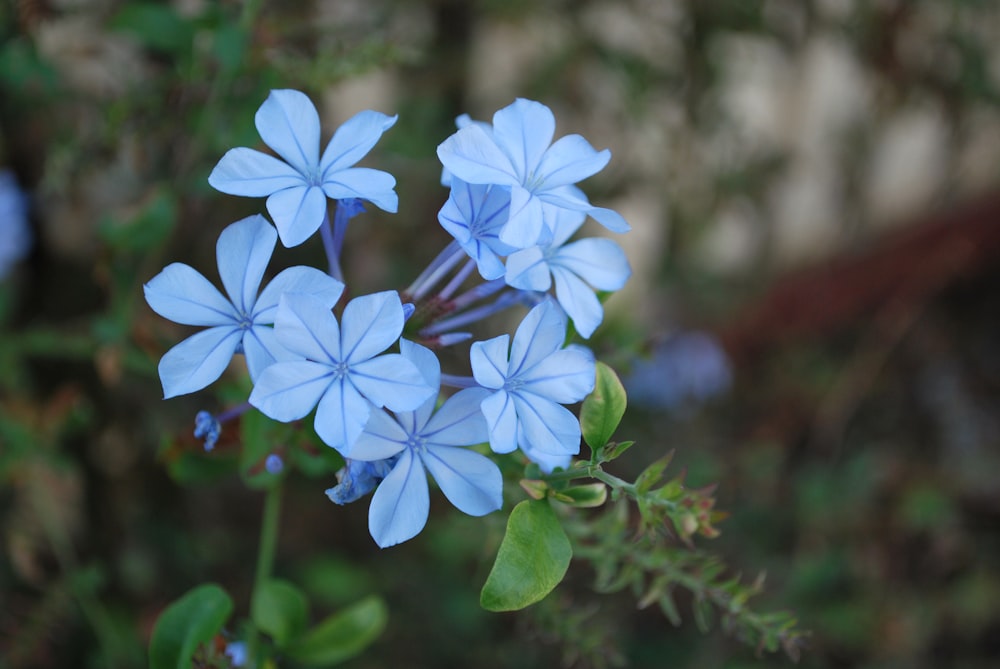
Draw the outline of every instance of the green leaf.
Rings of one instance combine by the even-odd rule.
[[[344,661],[359,654],[379,636],[387,623],[388,613],[385,603],[378,596],[370,596],[342,611],[329,617],[291,643],[285,652],[289,657],[304,664],[326,666]]]
[[[484,609],[495,612],[521,609],[541,600],[563,579],[572,556],[571,545],[553,509],[547,501],[525,500],[518,504],[510,514],[505,535],[493,567],[481,592],[480,604]]]
[[[284,648],[290,640],[301,633],[305,629],[308,617],[308,602],[306,597],[295,585],[283,580],[273,579],[265,582],[255,591],[251,607],[251,616],[255,625],[262,631],[271,636],[278,648]]]
[[[216,584],[203,584],[193,589],[167,607],[160,615],[154,627],[149,648],[150,669],[187,669],[192,666],[191,659],[200,644],[208,642],[217,634],[232,612],[233,604],[228,594]]]
[[[674,451],[672,451],[665,456],[651,463],[637,478],[635,484],[636,491],[641,494],[649,491],[654,485],[660,481],[664,472],[669,465],[673,458]]]
[[[584,401],[581,409],[580,420],[584,440],[595,451],[607,444],[623,417],[627,402],[625,390],[613,369],[598,360],[596,364],[596,378],[594,391]]]

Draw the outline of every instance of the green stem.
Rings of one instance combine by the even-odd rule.
[[[261,590],[264,583],[270,579],[272,573],[277,544],[280,514],[282,486],[279,480],[268,491],[265,498],[260,539],[253,591],[251,603]],[[255,626],[251,625],[247,641],[248,655],[248,669],[255,669],[257,665],[257,655],[259,643],[258,631]]]

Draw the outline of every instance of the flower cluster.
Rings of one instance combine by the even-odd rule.
[[[247,405],[280,422],[298,421],[313,412],[316,434],[345,460],[327,496],[336,503],[349,503],[373,491],[368,524],[374,540],[383,548],[410,539],[423,529],[429,510],[428,473],[455,508],[478,517],[502,506],[502,476],[496,463],[485,454],[519,451],[546,471],[567,466],[580,447],[580,423],[566,406],[583,400],[594,388],[595,360],[586,347],[564,344],[570,320],[581,337],[589,338],[604,317],[596,291],[615,291],[625,284],[631,270],[619,245],[605,237],[569,241],[589,216],[614,233],[630,229],[619,213],[592,205],[575,183],[600,171],[611,157],[576,134],[553,141],[556,121],[549,108],[522,98],[495,114],[491,125],[460,116],[458,131],[437,147],[449,196],[437,219],[453,239],[407,289],[358,296],[342,304],[345,285],[339,263],[346,226],[369,203],[391,213],[399,207],[392,175],[357,165],[397,119],[374,111],[362,111],[338,128],[320,156],[320,117],[308,97],[296,90],[273,90],[254,118],[262,140],[278,157],[248,147],[235,148],[225,154],[208,178],[212,187],[229,194],[264,198],[273,224],[258,214],[224,228],[217,243],[218,272],[225,295],[193,267],[172,263],[143,287],[151,309],[174,322],[204,328],[168,350],[158,365],[165,398],[195,392],[218,380],[237,353],[243,355],[253,387]],[[302,266],[284,269],[260,289],[277,240],[292,247],[310,239],[318,229],[328,257],[328,271]],[[470,328],[486,317],[518,305],[530,307],[514,334],[480,338]],[[470,341],[471,376],[444,374],[434,350]],[[213,448],[225,420],[240,412],[232,409],[218,416],[199,412],[195,434]],[[443,396],[442,386],[458,390]]]

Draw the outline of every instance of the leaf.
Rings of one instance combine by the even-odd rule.
[[[228,594],[216,584],[203,584],[193,589],[171,604],[161,613],[154,627],[149,648],[150,669],[187,669],[192,666],[191,659],[199,645],[212,639],[219,631],[232,612],[233,604]]]
[[[581,409],[580,420],[584,440],[595,451],[607,444],[623,417],[627,402],[625,390],[614,370],[599,360],[596,364],[596,378],[594,391],[584,401]]]
[[[370,596],[340,612],[330,616],[298,638],[293,641],[285,651],[289,657],[304,664],[319,666],[326,666],[339,663],[359,654],[381,634],[386,625],[388,617],[387,607],[380,597]]]
[[[278,648],[284,648],[290,640],[301,633],[305,628],[308,617],[308,602],[306,596],[294,585],[284,580],[272,579],[263,583],[261,587],[255,591],[251,607],[251,616],[255,625],[262,631],[271,636]]]
[[[519,610],[541,600],[563,579],[572,556],[571,544],[548,501],[524,500],[513,509],[508,520],[507,528],[495,562],[481,592],[480,603],[484,609],[495,612]]]
[[[635,484],[636,491],[641,494],[648,492],[661,478],[664,472],[669,465],[674,455],[674,451],[672,451],[665,456],[651,463],[637,478]]]

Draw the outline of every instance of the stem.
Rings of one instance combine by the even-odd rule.
[[[282,485],[279,480],[267,492],[264,504],[261,533],[254,581],[252,601],[260,593],[264,583],[271,578],[276,550],[280,516]],[[256,669],[259,638],[256,626],[251,625],[247,641],[248,669]]]
[[[343,273],[339,261],[339,254],[337,236],[331,225],[328,211],[324,214],[324,218],[320,227],[321,235],[328,262],[328,273],[332,277],[343,283]]]
[[[514,292],[502,293],[492,304],[482,306],[436,322],[419,331],[421,335],[427,337],[447,332],[455,328],[471,324],[511,307],[519,302],[519,295]]]

